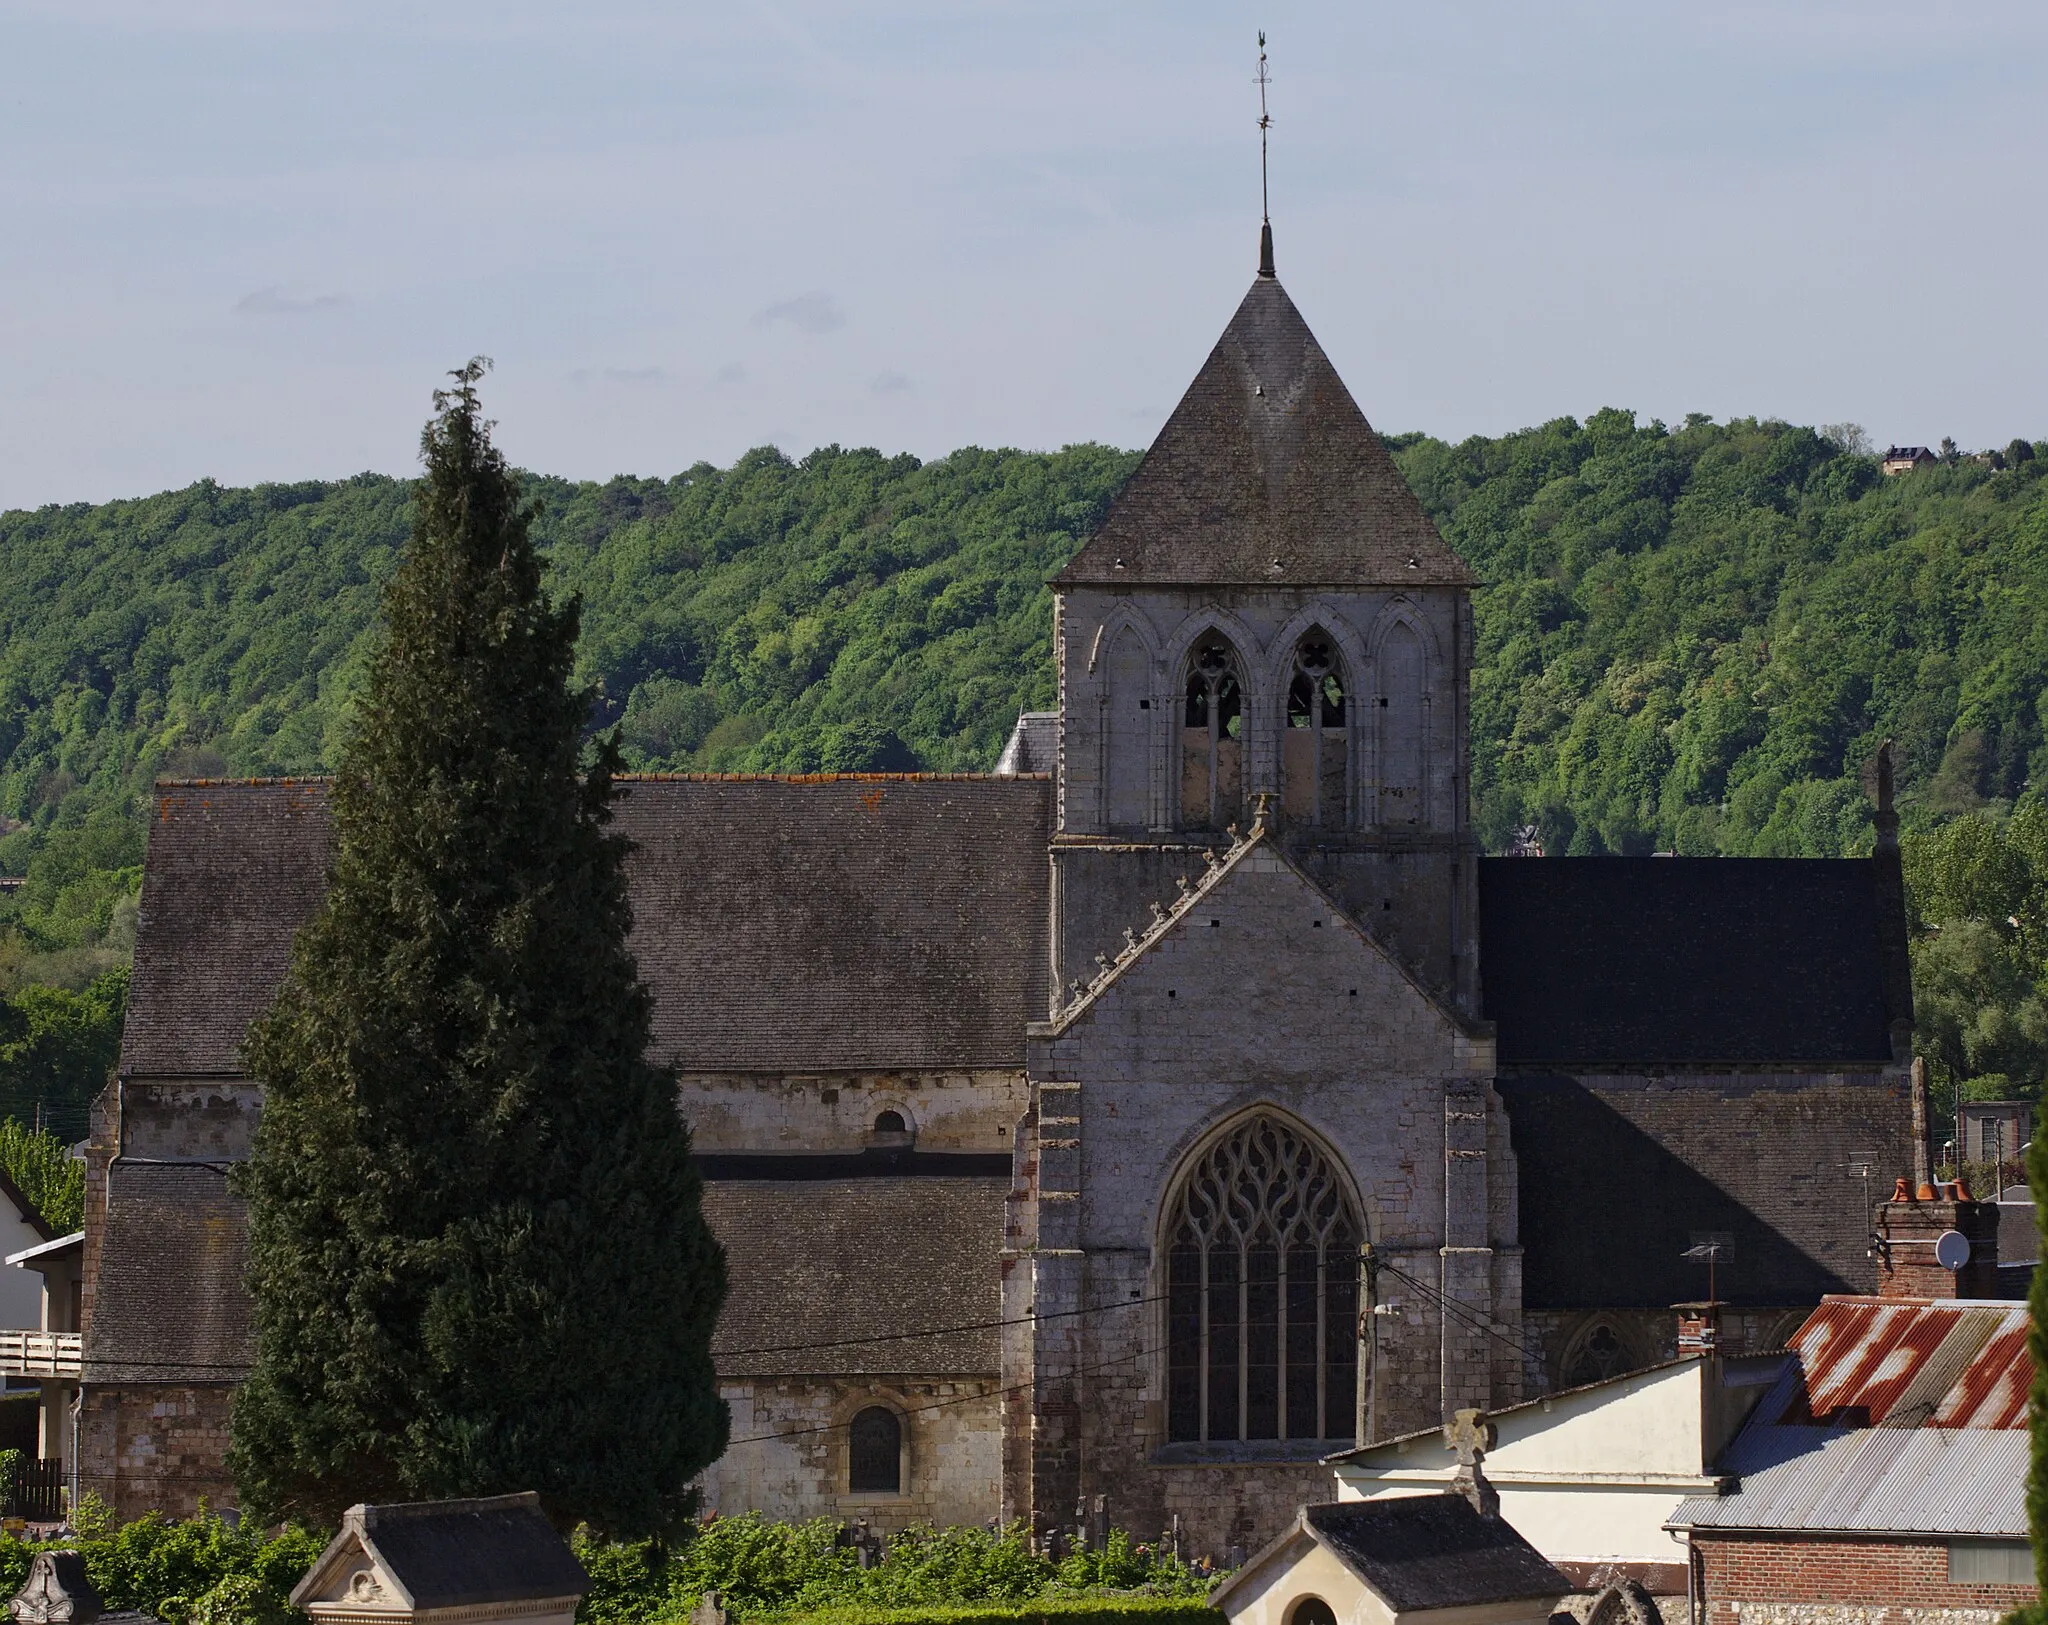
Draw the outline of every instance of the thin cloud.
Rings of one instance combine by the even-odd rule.
[[[874,378],[870,385],[871,392],[877,395],[883,395],[906,392],[912,388],[910,379],[900,372],[891,370],[883,372]]]
[[[721,367],[714,376],[714,381],[720,384],[729,385],[745,381],[746,371],[743,365],[737,362],[732,362]]]
[[[773,304],[757,314],[754,320],[757,327],[785,321],[801,332],[818,336],[845,326],[847,318],[843,309],[826,293],[813,291]]]
[[[667,374],[659,365],[640,368],[607,367],[602,374],[608,381],[639,384],[662,382]]]
[[[340,308],[347,302],[343,295],[331,293],[300,294],[274,285],[252,291],[242,296],[233,307],[235,314],[243,316],[298,316]]]

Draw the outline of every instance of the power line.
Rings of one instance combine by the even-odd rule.
[[[1491,1319],[1450,1298],[1439,1290],[1392,1264],[1383,1264],[1384,1271],[1404,1281],[1438,1306],[1441,1312],[1456,1317],[1471,1329],[1475,1329],[1494,1337],[1527,1359],[1541,1359],[1539,1353],[1497,1327]]]

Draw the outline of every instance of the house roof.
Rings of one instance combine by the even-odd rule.
[[[293,1607],[325,1599],[358,1554],[368,1556],[404,1593],[402,1601],[414,1611],[579,1597],[590,1588],[589,1577],[541,1510],[538,1495],[531,1493],[464,1500],[351,1507],[344,1515],[342,1528],[290,1593]],[[389,1602],[379,1598],[372,1606],[389,1609]]]
[[[115,1159],[107,1174],[106,1213],[97,1287],[84,1345],[84,1377],[87,1382],[161,1382],[202,1384],[240,1380],[252,1363],[254,1348],[250,1298],[244,1283],[247,1258],[246,1216],[242,1201],[229,1191],[224,1168],[207,1164],[136,1163]]]
[[[2025,1411],[2032,1377],[2026,1306],[1999,1302],[1830,1297],[1789,1340],[1795,1357],[1717,1465],[1740,1485],[1732,1494],[1689,1499],[1673,1514],[1673,1525],[1735,1529],[2021,1536],[2026,1533],[2025,1487],[2029,1450]]]
[[[993,1375],[999,1371],[1000,1267],[1008,1177],[1007,1176],[706,1181],[704,1215],[726,1250],[730,1291],[713,1340],[713,1359],[721,1375],[817,1374],[931,1376]]]
[[[32,1201],[22,1192],[4,1169],[0,1169],[0,1195],[13,1206],[24,1223],[47,1242],[55,1238],[55,1232]]]
[[[1051,774],[1056,770],[1059,742],[1059,713],[1055,711],[1021,713],[999,757],[995,770],[997,776]]]
[[[1014,1067],[1023,1064],[1023,1025],[1045,1009],[1048,785],[1042,778],[823,774],[806,778],[678,776],[626,780],[615,826],[636,843],[628,862],[640,972],[655,994],[655,1054],[690,1070],[820,1070],[880,1067]],[[323,895],[330,842],[324,781],[162,784],[156,796],[121,1066],[129,1076],[228,1075],[240,1072],[239,1044],[286,971],[293,934]]]
[[[1253,285],[1096,534],[1054,579],[1056,585],[1464,586],[1477,577],[1445,544],[1278,280],[1263,275]]]
[[[1482,1516],[1461,1493],[1445,1493],[1302,1506],[1295,1526],[1248,1562],[1209,1598],[1212,1607],[1225,1608],[1229,1594],[1304,1534],[1322,1545],[1397,1613],[1477,1606],[1492,1603],[1560,1597],[1574,1590],[1572,1582],[1545,1559],[1519,1532],[1500,1518]]]
[[[1859,860],[1630,858],[1552,859],[1483,859],[1479,870],[1482,970],[1486,1014],[1497,1023],[1501,1065],[1637,1066],[1660,1063],[1890,1065],[1893,1056],[1885,988],[1885,931],[1874,864]]]
[[[7,1255],[4,1261],[7,1265],[31,1269],[38,1269],[61,1258],[67,1260],[83,1256],[84,1231],[80,1230],[42,1242],[32,1247]]]

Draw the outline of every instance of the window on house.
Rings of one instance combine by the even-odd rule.
[[[1174,1441],[1350,1438],[1355,1423],[1357,1258],[1362,1231],[1334,1168],[1296,1126],[1275,1115],[1260,1112],[1219,1142],[1192,1169],[1176,1198],[1168,1230],[1168,1432]]]
[[[1220,829],[1238,819],[1242,792],[1242,732],[1240,667],[1235,651],[1226,639],[1213,635],[1200,642],[1189,657],[1182,750],[1181,818],[1186,827]]]
[[[852,1421],[849,1434],[849,1491],[853,1493],[902,1493],[902,1425],[897,1413],[883,1406],[870,1406],[858,1412]]]
[[[905,1118],[896,1110],[883,1110],[876,1118],[874,1124],[874,1132],[878,1134],[903,1134],[908,1132]]]
[[[1309,1596],[1297,1600],[1289,1609],[1286,1616],[1286,1625],[1338,1625],[1332,1605],[1319,1597]]]
[[[1344,683],[1334,646],[1327,634],[1314,629],[1297,643],[1287,705],[1286,727],[1282,736],[1283,810],[1291,822],[1316,827],[1342,827],[1346,822],[1348,746]]]
[[[1948,1579],[1955,1584],[2006,1585],[2032,1587],[2036,1578],[2031,1547],[2024,1541],[1955,1540],[1948,1547]]]

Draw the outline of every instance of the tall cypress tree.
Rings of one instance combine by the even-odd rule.
[[[239,1177],[249,1203],[257,1362],[235,1405],[230,1466],[251,1512],[331,1521],[351,1502],[539,1490],[553,1516],[629,1536],[669,1531],[691,1511],[687,1481],[722,1452],[728,1431],[707,1348],[724,1289],[723,1255],[706,1228],[673,1073],[648,1061],[651,1001],[629,952],[624,838],[607,831],[616,750],[583,740],[592,695],[571,679],[578,608],[550,604],[517,485],[479,412],[477,360],[434,398],[412,544],[385,593],[383,638],[330,792],[335,844],[327,899],[299,937],[275,1006],[250,1029],[246,1061],[267,1092],[253,1157]]]

